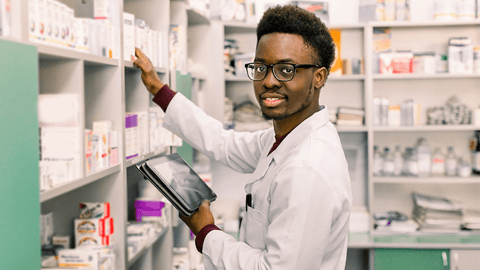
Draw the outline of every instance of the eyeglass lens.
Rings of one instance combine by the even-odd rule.
[[[282,63],[273,65],[273,72],[276,78],[281,81],[288,81],[292,79],[295,73],[295,66],[291,64]],[[268,71],[268,67],[264,64],[250,64],[247,68],[247,72],[250,79],[255,80],[261,80],[265,78]]]

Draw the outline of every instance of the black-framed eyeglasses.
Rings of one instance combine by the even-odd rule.
[[[250,80],[257,81],[263,80],[266,76],[269,68],[271,68],[273,72],[274,77],[279,81],[289,81],[293,79],[297,68],[320,68],[320,65],[306,64],[299,64],[281,63],[277,63],[272,65],[268,65],[259,63],[246,63],[245,66],[247,74]]]

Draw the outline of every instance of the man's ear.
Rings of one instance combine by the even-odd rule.
[[[328,75],[328,72],[326,68],[325,67],[321,67],[314,72],[314,88],[316,89],[320,89],[324,85]]]

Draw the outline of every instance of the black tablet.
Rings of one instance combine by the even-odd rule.
[[[149,160],[142,164],[136,166],[153,185],[163,194],[182,215],[189,216],[196,212],[203,201],[204,200],[214,201],[217,196],[181,157],[178,153],[168,155]]]

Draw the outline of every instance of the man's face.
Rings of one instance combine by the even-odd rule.
[[[302,121],[307,118],[318,110],[319,102],[319,91],[325,80],[326,76],[325,69],[309,68],[310,69],[298,68],[293,79],[286,82],[278,81],[274,76],[271,68],[269,68],[266,77],[260,81],[254,81],[254,87],[256,98],[260,105],[263,114],[266,119],[283,120]],[[313,49],[305,44],[301,36],[293,34],[276,33],[273,33],[262,36],[258,43],[256,51],[255,62],[270,65],[278,63],[305,64],[316,64],[313,55]]]

